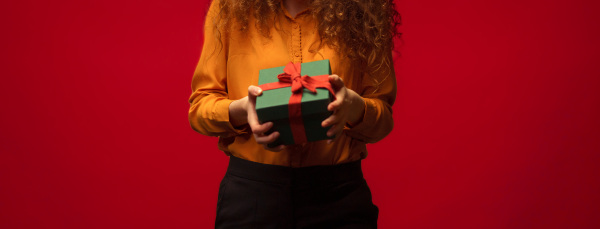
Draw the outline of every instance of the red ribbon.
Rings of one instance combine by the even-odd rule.
[[[295,143],[298,144],[307,142],[302,116],[301,107],[301,101],[303,93],[303,89],[307,89],[313,93],[316,93],[316,88],[326,88],[331,94],[335,96],[334,92],[329,81],[329,75],[310,76],[306,75],[301,76],[301,63],[297,63],[289,62],[284,68],[284,73],[279,74],[278,77],[279,81],[260,85],[259,86],[263,91],[287,87],[291,87],[292,95],[289,100],[288,106],[290,125]]]

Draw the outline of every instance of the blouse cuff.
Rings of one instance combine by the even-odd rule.
[[[353,137],[358,139],[362,139],[368,136],[364,136],[377,120],[378,115],[377,113],[376,104],[369,98],[363,98],[365,104],[363,116],[357,123],[353,124],[348,123],[347,126],[348,134]]]
[[[222,120],[223,125],[223,127],[228,130],[226,132],[230,133],[230,136],[234,136],[249,133],[249,126],[247,125],[243,125],[238,127],[234,127],[231,123],[229,117],[230,119],[229,112],[229,108],[230,104],[235,100],[223,99],[217,103],[213,111],[214,119],[215,120]]]

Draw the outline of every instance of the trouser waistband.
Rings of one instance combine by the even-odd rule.
[[[324,165],[294,168],[285,166],[265,164],[249,161],[232,156],[230,156],[229,167],[228,165],[227,174],[236,176],[252,180],[271,183],[298,185],[320,185],[340,182],[357,179],[363,179],[363,175],[360,160],[343,164],[333,165]]]

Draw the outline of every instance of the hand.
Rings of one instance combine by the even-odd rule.
[[[248,96],[231,103],[229,108],[230,112],[230,122],[235,126],[243,125],[247,123],[250,127],[257,143],[262,144],[265,149],[272,151],[282,151],[286,146],[281,145],[274,148],[268,147],[267,144],[275,141],[279,136],[279,132],[273,132],[268,135],[264,135],[273,127],[273,122],[268,122],[261,124],[259,123],[255,108],[256,102],[256,97],[262,94],[262,89],[256,86],[249,86],[248,91]]]
[[[323,127],[331,126],[327,132],[328,137],[336,136],[336,140],[339,137],[346,123],[355,123],[360,121],[364,112],[365,107],[363,98],[352,90],[345,87],[345,86],[341,78],[337,75],[330,75],[329,80],[335,93],[336,99],[329,104],[327,108],[330,111],[334,113],[322,122]],[[334,140],[329,140],[328,143],[330,143]]]

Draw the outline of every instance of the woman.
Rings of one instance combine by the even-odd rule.
[[[189,117],[192,128],[202,134],[219,137],[218,147],[230,157],[228,170],[220,186],[217,210],[216,228],[376,228],[378,209],[372,202],[370,191],[362,175],[360,161],[367,156],[366,144],[379,141],[391,131],[393,124],[391,107],[395,99],[396,85],[391,55],[399,17],[391,0],[216,0],[211,3],[205,24],[203,49],[192,82]],[[286,65],[290,62],[308,62],[329,59],[333,75],[328,77],[337,97],[326,108],[334,113],[322,122],[322,126],[329,128],[327,135],[336,137],[330,140],[270,148],[266,146],[280,136],[277,132],[268,133],[273,123],[258,123],[254,107],[256,99],[262,92],[257,85],[259,70]]]

